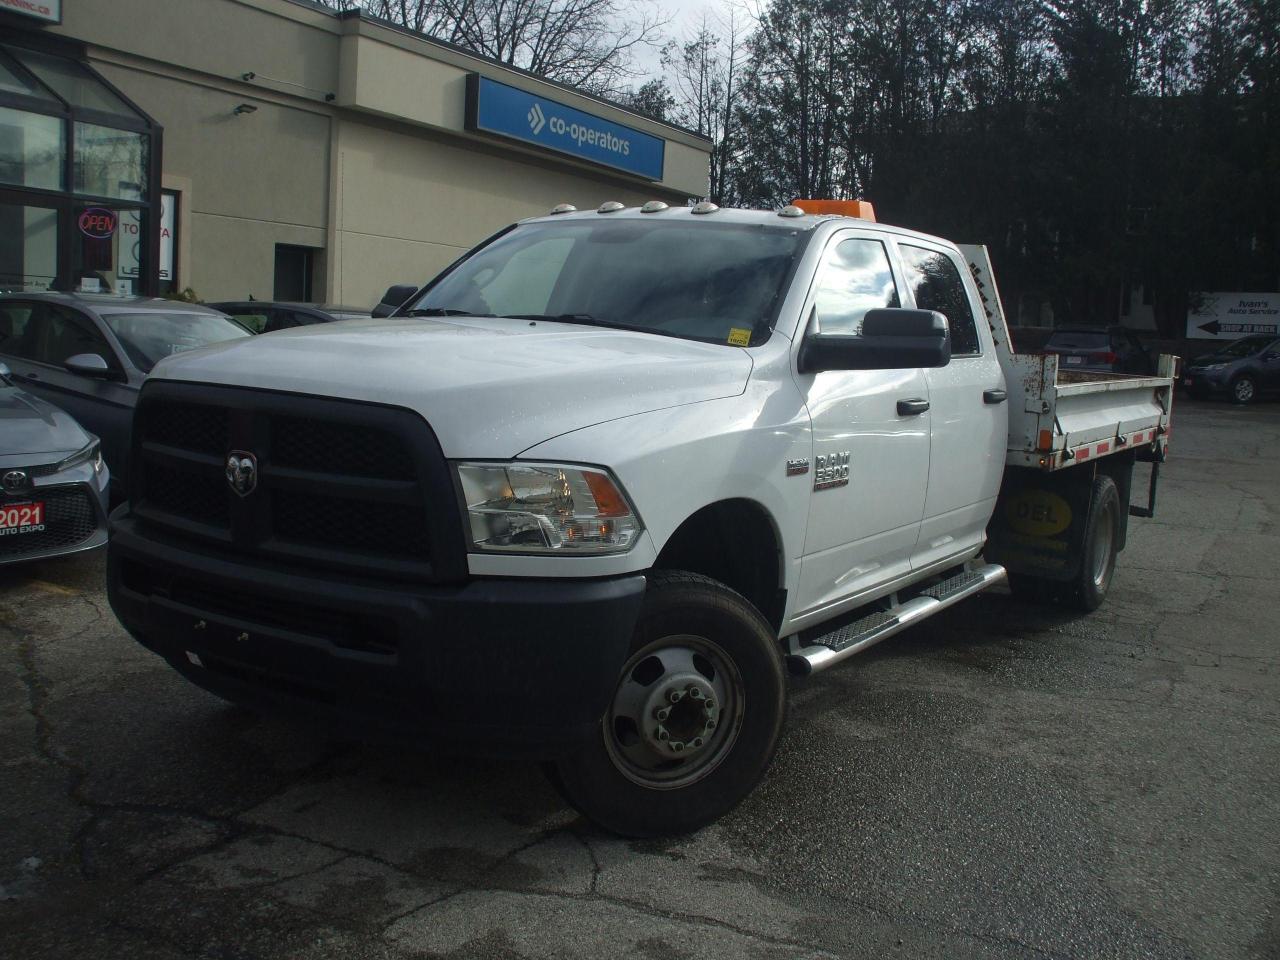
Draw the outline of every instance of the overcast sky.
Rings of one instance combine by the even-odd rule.
[[[727,23],[727,13],[732,8],[737,8],[748,21],[757,6],[756,0],[658,0],[657,7],[663,11],[664,18],[670,21],[664,31],[665,37],[679,41],[697,31],[705,13],[714,29],[717,16]],[[645,75],[637,79],[636,86],[661,74],[659,49],[641,50],[636,57],[636,65]]]

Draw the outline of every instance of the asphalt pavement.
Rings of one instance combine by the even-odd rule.
[[[420,750],[341,742],[305,724],[258,717],[193,688],[124,634],[105,603],[101,555],[0,571],[0,958],[22,958],[605,958],[1280,958],[1280,403],[1244,408],[1179,400],[1155,520],[1135,520],[1108,602],[1091,616],[1029,605],[997,592],[974,598],[824,675],[793,684],[787,734],[766,781],[734,814],[688,839],[634,844],[603,835],[567,809],[531,763],[444,757]]]

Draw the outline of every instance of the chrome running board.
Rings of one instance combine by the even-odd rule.
[[[925,590],[918,596],[882,611],[877,611],[822,636],[789,654],[786,659],[791,673],[798,676],[808,675],[825,669],[972,595],[982,591],[1004,580],[1007,574],[1003,567],[995,564],[978,564]]]

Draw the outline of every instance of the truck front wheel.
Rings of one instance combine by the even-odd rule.
[[[743,597],[715,580],[691,573],[659,571],[651,575],[628,658],[597,736],[585,747],[555,764],[552,778],[568,801],[590,820],[615,833],[635,838],[685,834],[716,820],[743,799],[764,775],[777,746],[785,710],[785,676],[777,638],[757,610]]]

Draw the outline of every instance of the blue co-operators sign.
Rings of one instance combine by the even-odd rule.
[[[468,76],[466,121],[467,129],[515,139],[567,155],[617,169],[656,181],[663,178],[665,140],[475,74]]]

